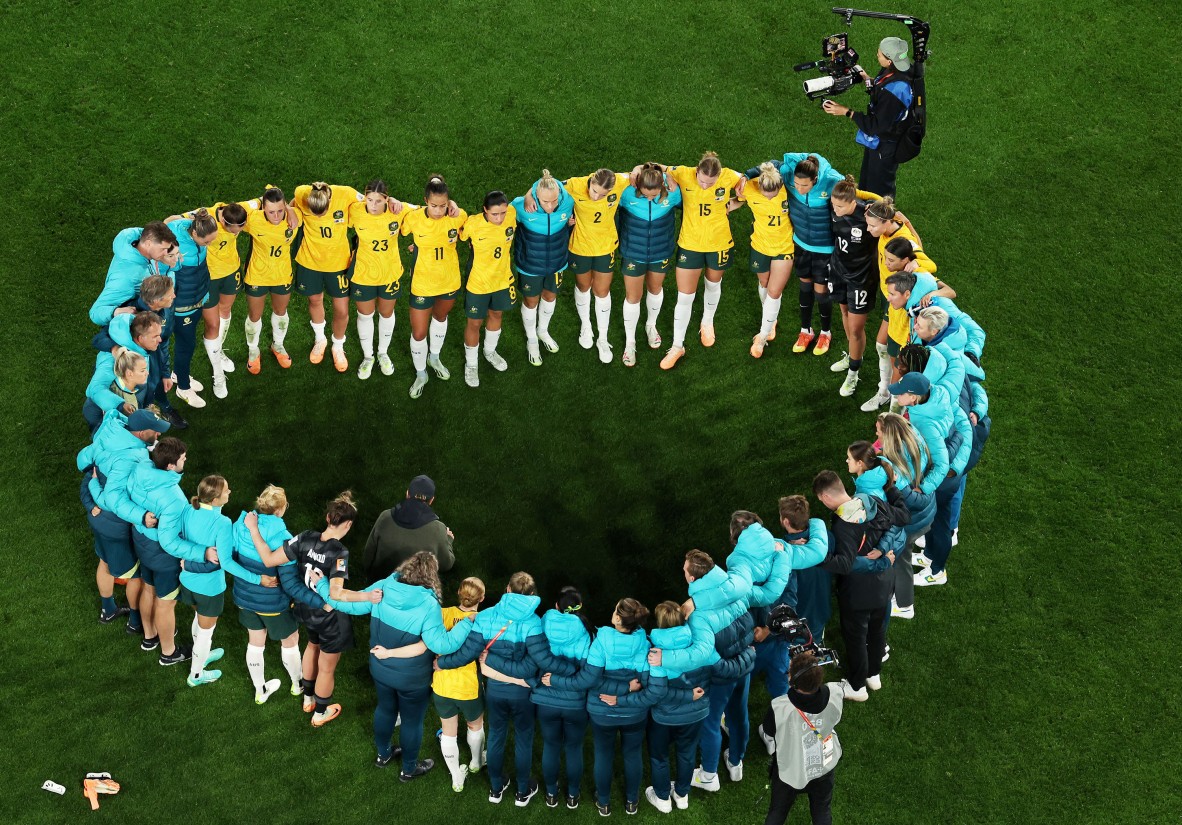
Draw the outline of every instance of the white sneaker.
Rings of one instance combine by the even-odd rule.
[[[674,782],[670,782],[670,796],[673,803],[677,809],[684,810],[688,809],[688,805],[689,801],[688,794],[685,796],[679,796],[676,791]]]
[[[540,352],[539,344],[537,340],[527,340],[527,355],[529,363],[534,366],[540,366],[542,363]]]
[[[881,679],[881,675],[877,675],[873,676],[868,676],[866,680],[866,687],[870,690],[876,691],[881,689],[882,685]]]
[[[594,344],[594,335],[590,323],[581,325],[578,341],[579,345],[584,349],[591,349]]]
[[[494,350],[489,350],[485,349],[483,352],[485,359],[495,370],[502,372],[506,371],[508,367],[508,363],[499,353]]]
[[[775,741],[774,737],[768,735],[764,732],[762,724],[756,726],[756,729],[759,737],[765,745],[768,755],[772,755],[775,751]]]
[[[176,397],[185,401],[190,407],[197,408],[202,408],[206,406],[206,402],[202,399],[197,390],[192,389],[186,390],[176,389]]]
[[[839,373],[848,370],[849,366],[849,353],[843,352],[841,359],[831,365],[830,370],[835,373]]]
[[[847,373],[846,377],[839,390],[840,397],[849,397],[853,395],[859,382],[859,377],[857,373]]]
[[[672,810],[672,803],[670,799],[662,799],[658,797],[653,787],[650,786],[645,789],[645,797],[650,804],[663,813],[670,813]]]
[[[387,353],[382,353],[377,356],[378,366],[383,375],[389,376],[393,374],[395,370],[394,363]]]
[[[220,359],[223,372],[228,373],[233,373],[235,368],[233,361],[229,358],[223,352]]]
[[[631,348],[626,348],[622,356],[622,363],[628,367],[633,367],[636,363],[636,353],[635,346]]]
[[[731,781],[738,782],[742,780],[743,776],[743,764],[741,760],[736,766],[729,763],[729,750],[723,750],[722,759],[727,769]]]
[[[915,616],[915,608],[914,604],[905,608],[900,608],[892,597],[890,616],[893,618],[908,619],[913,619]]]
[[[538,338],[544,347],[545,346],[548,352],[553,353],[557,353],[559,350],[559,345],[548,332],[543,333],[539,329]],[[590,344],[588,344],[586,348],[590,348]]]
[[[281,687],[282,683],[280,679],[273,679],[266,682],[262,691],[256,691],[255,698],[255,703],[259,705],[266,703],[269,698]]]
[[[889,392],[875,392],[877,393],[860,406],[862,412],[874,412],[883,406],[889,403],[891,397]]]
[[[881,661],[885,663],[890,657],[890,646],[886,644],[883,656]]]
[[[707,779],[705,774],[699,766],[695,771],[691,781],[691,786],[710,792],[716,792],[720,790],[720,782],[717,774],[714,774],[712,778]]]
[[[855,691],[850,684],[848,680],[842,680],[841,684],[842,686],[844,699],[857,702],[864,702],[868,700],[869,693],[865,685],[862,689]]]
[[[438,355],[428,355],[427,364],[436,374],[442,380],[448,380],[450,377],[450,372],[444,365]]]
[[[914,586],[919,587],[943,585],[947,582],[947,574],[946,570],[939,573],[933,573],[930,567],[926,567],[914,576]]]
[[[464,374],[465,383],[470,387],[476,388],[479,387],[478,367],[475,365],[465,365]]]
[[[366,380],[371,376],[375,363],[375,359],[371,357],[366,357],[361,361],[358,370],[357,375],[360,380]]]
[[[219,399],[225,399],[228,395],[228,390],[226,381],[224,377],[214,377],[212,390],[215,397]]]
[[[412,399],[417,399],[421,396],[428,381],[428,376],[426,372],[416,374],[416,377],[409,390],[409,394]]]
[[[926,549],[926,533],[918,537],[914,542],[915,547],[922,549]]]
[[[652,349],[656,349],[660,348],[662,341],[661,335],[655,326],[646,326],[645,329],[649,347]]]
[[[204,385],[195,378],[190,375],[190,389],[198,393],[203,392],[204,390]]]
[[[596,345],[601,363],[606,364],[610,364],[612,361],[612,347],[606,339],[601,338],[597,341]]]
[[[932,560],[923,553],[921,552],[913,552],[912,557],[912,565],[916,567],[925,568],[930,568],[932,565]]]

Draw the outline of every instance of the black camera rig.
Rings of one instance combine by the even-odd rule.
[[[806,95],[811,101],[840,94],[861,82],[862,67],[858,65],[858,53],[848,45],[848,32],[841,32],[822,38],[822,59],[813,62],[800,64],[793,67],[796,72],[820,70],[823,76],[804,81],[803,86]],[[833,7],[832,12],[844,17],[848,26],[855,16],[896,21],[906,26],[912,34],[912,44],[913,78],[922,79],[924,72],[924,63],[931,53],[926,49],[931,26],[928,22],[906,15]],[[869,91],[869,82],[864,85]]]
[[[770,611],[767,625],[771,633],[788,643],[790,659],[803,652],[810,652],[817,657],[819,666],[832,665],[841,666],[835,650],[822,647],[815,642],[806,622],[798,616],[790,606],[781,604]]]

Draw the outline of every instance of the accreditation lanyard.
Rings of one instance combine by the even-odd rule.
[[[823,738],[820,732],[800,709],[801,708],[794,708],[808,727],[816,736],[818,740],[822,740]]]
[[[832,734],[827,737],[823,737],[821,733],[800,709],[794,708],[808,727],[814,734],[821,747],[822,765],[825,770],[829,769],[835,762],[835,757],[836,753]]]

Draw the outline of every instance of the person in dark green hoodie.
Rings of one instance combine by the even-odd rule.
[[[368,581],[373,582],[386,578],[402,563],[422,551],[430,552],[438,559],[440,573],[451,571],[455,561],[452,532],[438,517],[432,508],[435,498],[435,484],[427,475],[418,475],[411,481],[404,501],[380,514],[373,527],[363,552],[362,566]]]

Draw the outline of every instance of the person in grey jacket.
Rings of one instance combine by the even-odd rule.
[[[762,723],[762,733],[774,738],[775,752],[769,764],[771,799],[764,825],[783,825],[797,797],[802,793],[808,795],[812,822],[816,825],[828,825],[832,822],[831,807],[835,779],[834,770],[843,752],[835,728],[842,716],[844,696],[842,683],[823,683],[824,675],[822,666],[812,652],[804,651],[792,658],[789,669],[789,692],[773,699]]]
[[[404,501],[380,514],[372,529],[363,553],[362,566],[368,582],[374,582],[387,577],[402,563],[419,552],[429,552],[438,559],[440,573],[450,571],[454,565],[453,533],[439,518],[432,508],[435,498],[435,484],[427,475],[418,475],[411,481]]]

